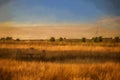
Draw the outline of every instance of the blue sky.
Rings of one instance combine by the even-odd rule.
[[[3,13],[3,15],[1,14],[3,17],[4,18],[6,18],[6,15],[8,16],[7,19],[9,19],[13,20],[14,21],[20,22],[41,23],[72,23],[70,22],[74,23],[87,22],[93,21],[100,17],[105,15],[105,13],[99,9],[95,7],[97,6],[93,4],[95,3],[93,2],[88,1],[90,0],[11,0],[11,3],[10,1],[8,5],[8,3],[4,3],[3,7],[4,11],[2,11]],[[4,14],[5,10],[6,10],[8,14]],[[5,20],[7,20],[5,19],[3,19]],[[102,2],[101,3],[102,5]],[[6,9],[7,8],[9,9]]]
[[[24,22],[41,23],[72,23],[70,22],[75,23],[88,22],[93,21],[102,16],[105,16],[105,13],[99,9],[97,9],[93,2],[91,2],[87,0],[20,0],[13,3],[12,7],[13,5],[12,11],[13,9],[12,15],[13,13],[13,20],[20,22]]]
[[[118,0],[84,0],[0,0],[0,21],[14,21],[24,23],[46,23],[50,24],[51,23],[75,23],[90,22],[95,21],[100,18],[102,17],[109,16],[119,16],[120,14],[120,9],[119,11],[120,6],[119,3],[120,1]]]

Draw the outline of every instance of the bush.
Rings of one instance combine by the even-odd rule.
[[[55,42],[55,38],[53,37],[51,37],[50,40],[51,42]]]
[[[60,36],[59,41],[63,41],[63,38],[61,37]]]
[[[99,38],[98,36],[98,41],[101,42],[103,41],[103,39],[101,35]]]
[[[13,38],[11,37],[6,37],[6,40],[13,40]]]
[[[19,37],[18,39],[17,37],[16,41],[20,41]]]
[[[5,37],[7,38],[2,37],[0,40],[5,41],[13,40],[13,38],[11,37]]]
[[[86,42],[86,38],[83,37],[82,40],[82,42]]]
[[[115,37],[114,40],[115,42],[119,42],[120,38],[119,40],[119,37]]]
[[[91,39],[95,42],[102,42],[103,40],[102,36],[98,36],[100,37],[95,37]]]
[[[0,40],[5,41],[6,40],[3,36]]]

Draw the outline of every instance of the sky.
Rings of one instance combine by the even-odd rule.
[[[63,36],[64,37],[73,38],[88,37],[99,36],[99,35],[107,37],[120,36],[119,29],[120,31],[120,1],[118,0],[0,0],[0,35],[1,37],[8,36],[19,37],[23,39],[31,39],[48,38],[52,36],[59,37]],[[23,35],[24,33],[24,37]]]

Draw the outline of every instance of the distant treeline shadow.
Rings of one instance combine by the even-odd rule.
[[[109,61],[120,62],[120,53],[118,52],[112,53],[114,52],[109,53],[111,52],[99,52],[101,51],[97,52],[91,52],[93,51],[89,52],[91,51],[87,52],[89,51],[73,51],[75,50],[67,51],[52,51],[40,50],[32,48],[26,49],[9,49],[3,48],[5,49],[0,49],[0,59],[12,59],[24,61],[44,61],[57,62],[61,61],[59,62],[70,61],[78,60],[82,61],[81,60],[85,62],[86,61],[101,62],[105,62]]]

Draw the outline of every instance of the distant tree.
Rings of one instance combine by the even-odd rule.
[[[94,37],[92,40],[95,42],[98,42],[98,37]]]
[[[103,40],[102,36],[98,36],[100,37],[94,37],[91,39],[95,42],[102,42]]]
[[[19,37],[18,39],[17,37],[16,41],[20,41]]]
[[[13,38],[11,37],[6,37],[6,40],[13,40]]]
[[[66,40],[65,36],[64,39],[65,40]]]
[[[5,41],[6,40],[3,36],[0,40]]]
[[[98,42],[102,42],[103,40],[102,36],[98,37]]]
[[[55,42],[55,38],[53,37],[51,37],[50,40],[51,42]]]
[[[115,37],[114,40],[115,42],[119,42],[120,38],[119,40],[119,37]]]
[[[84,36],[82,39],[82,42],[86,42],[86,38]]]
[[[63,38],[61,37],[60,36],[59,41],[63,41]]]
[[[92,38],[93,42],[97,42],[97,37],[94,37]]]

